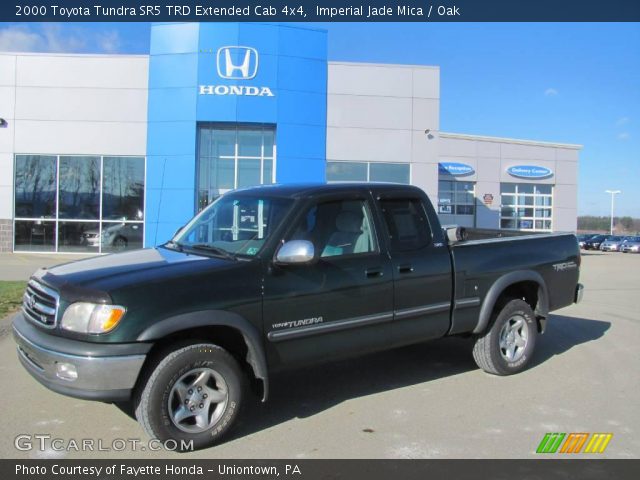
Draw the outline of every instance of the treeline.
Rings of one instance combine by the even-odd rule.
[[[579,216],[577,224],[578,231],[591,232],[609,232],[610,226],[610,217],[598,216]],[[627,234],[635,234],[640,232],[640,219],[627,216],[622,217],[614,217],[614,233]]]

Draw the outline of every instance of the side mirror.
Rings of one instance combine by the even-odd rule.
[[[444,226],[444,232],[446,237],[450,244],[454,244],[458,242],[467,240],[468,234],[464,227],[454,226]]]
[[[278,251],[276,255],[276,263],[281,265],[306,264],[311,262],[315,256],[315,251],[313,243],[305,240],[292,240],[283,244]]]

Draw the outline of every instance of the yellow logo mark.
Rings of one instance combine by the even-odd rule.
[[[585,449],[584,453],[603,453],[607,447],[613,435],[614,434],[608,433],[594,433],[591,438]]]

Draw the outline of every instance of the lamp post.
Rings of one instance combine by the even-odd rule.
[[[614,202],[615,196],[616,194],[620,194],[622,192],[619,190],[606,190],[605,193],[607,193],[611,195],[611,203],[610,224],[610,234],[613,235],[614,213]]]

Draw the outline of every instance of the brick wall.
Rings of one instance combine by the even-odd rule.
[[[13,224],[12,220],[6,219],[0,219],[0,252],[12,252],[13,234]]]

